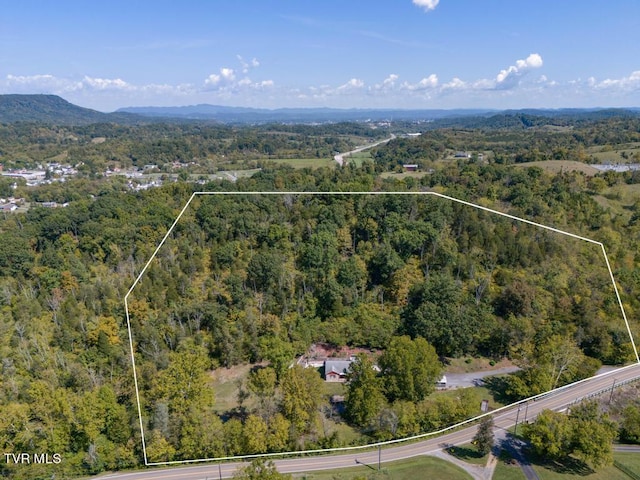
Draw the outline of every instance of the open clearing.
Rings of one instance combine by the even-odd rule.
[[[362,166],[362,165],[365,160],[372,160],[372,156],[369,152],[363,151],[365,152],[357,152],[350,155],[344,157],[344,160],[347,164],[352,163],[358,167]]]
[[[593,197],[598,204],[604,208],[610,209],[612,213],[622,216],[626,220],[630,219],[632,213],[631,209],[634,204],[640,197],[640,184],[620,184],[605,189],[598,195]]]
[[[238,407],[238,398],[239,386],[245,383],[251,369],[254,365],[246,364],[232,367],[233,368],[219,368],[212,371],[211,374],[213,391],[215,392],[215,402],[214,407],[217,412],[226,412]]]
[[[576,161],[560,160],[549,160],[547,161],[542,161],[530,162],[515,164],[519,167],[539,167],[548,172],[554,173],[578,171],[583,173],[588,176],[593,176],[601,172],[601,171],[587,164]]]
[[[633,158],[640,150],[640,142],[632,142],[632,143],[616,145],[615,147],[611,146],[596,146],[588,148],[587,152],[600,163],[621,164],[632,163],[636,163],[639,161]],[[622,157],[624,152],[627,158]]]

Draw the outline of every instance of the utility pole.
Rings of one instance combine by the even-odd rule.
[[[610,396],[608,404],[610,405],[612,400],[612,397],[614,392],[615,384],[617,379],[615,377],[613,380],[613,384],[612,384]]]
[[[378,449],[379,453],[378,458],[378,471],[382,470],[381,469],[381,445],[378,445]]]
[[[517,413],[515,426],[514,431],[514,435],[517,435],[517,429],[519,416],[521,408],[521,406],[518,406],[518,408]]]

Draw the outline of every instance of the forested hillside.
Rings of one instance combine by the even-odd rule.
[[[599,247],[434,196],[408,195],[243,195],[196,196],[128,299],[148,458],[154,462],[343,445],[430,431],[473,414],[480,406],[473,393],[465,390],[456,397],[433,394],[434,382],[447,358],[482,356],[497,360],[506,356],[523,369],[504,382],[503,396],[518,399],[592,374],[601,363],[620,364],[635,358]],[[142,464],[141,441],[124,304],[125,295],[193,191],[324,191],[436,191],[604,242],[607,248],[634,334],[638,337],[640,278],[638,263],[640,206],[636,203],[617,211],[595,195],[604,189],[634,187],[635,174],[611,172],[591,179],[578,172],[560,174],[473,159],[437,165],[420,179],[381,180],[377,173],[403,142],[392,142],[361,167],[317,169],[266,168],[250,178],[201,185],[179,182],[136,193],[124,190],[119,180],[97,178],[42,187],[73,197],[67,208],[32,207],[25,213],[4,214],[0,221],[0,409],[0,447],[6,452],[61,453],[65,460],[58,465],[2,466],[4,475],[29,479],[71,476],[132,467]],[[329,407],[328,394],[317,370],[289,366],[315,342],[366,349],[354,365],[342,413]],[[213,381],[216,372],[231,372],[243,367],[250,371],[236,389],[237,406],[223,409],[218,401],[226,394]],[[263,133],[220,131],[221,143],[240,142],[244,135],[259,138]],[[405,141],[426,157],[433,151],[424,138]],[[131,138],[148,130],[121,129]],[[93,126],[103,134],[117,127]]]
[[[253,168],[260,161],[276,158],[332,158],[335,153],[349,150],[362,143],[387,136],[387,132],[372,129],[366,125],[350,123],[313,126],[276,124],[250,128],[215,125],[159,123],[133,126],[108,123],[95,123],[85,126],[64,126],[27,123],[0,124],[0,160],[5,168],[33,168],[48,161],[77,165],[80,173],[87,177],[104,174],[108,170],[138,168],[151,164],[162,172],[170,172],[175,165],[194,173],[211,173],[223,168]]]
[[[36,95],[2,94],[0,98],[0,123],[29,122],[36,122],[54,125],[86,125],[100,122],[139,123],[142,118],[136,115],[127,113],[118,113],[108,114],[71,104],[57,95]]]

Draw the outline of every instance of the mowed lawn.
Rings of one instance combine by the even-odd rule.
[[[300,474],[296,474],[293,478],[301,480],[351,480],[356,478],[405,480],[430,479],[464,480],[471,479],[470,475],[456,465],[434,457],[425,456],[401,461],[382,464],[382,471],[376,472],[377,465],[371,467],[362,466],[346,469]]]
[[[578,462],[563,465],[557,464],[553,465],[549,464],[543,464],[533,461],[534,470],[542,480],[568,480],[582,478],[593,480],[628,480],[631,478],[614,466],[605,467],[595,471],[584,470],[582,465]],[[516,464],[501,458],[497,465],[492,480],[515,480],[526,479],[520,467]],[[636,474],[640,476],[640,453],[614,453],[614,459],[629,469]]]
[[[614,459],[640,477],[640,453],[628,452],[618,452],[614,454]]]
[[[543,465],[533,462],[534,469],[542,480],[556,480],[584,478],[590,480],[629,480],[629,476],[624,473],[613,465],[608,467],[598,469],[597,471],[592,471],[583,469],[581,464],[577,461],[575,465]]]
[[[520,466],[516,463],[506,462],[502,460],[498,460],[494,473],[491,480],[526,480],[526,477],[523,472]]]

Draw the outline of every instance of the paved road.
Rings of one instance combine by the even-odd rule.
[[[521,469],[526,480],[538,480],[539,478],[533,467],[522,451],[525,444],[521,439],[515,438],[512,434],[505,430],[498,430],[495,434],[495,439],[496,445],[494,448],[494,453],[497,453],[501,450],[506,450],[511,454],[512,458],[516,460]]]
[[[446,374],[447,380],[447,387],[454,388],[469,387],[480,386],[484,384],[483,379],[490,376],[512,373],[519,370],[519,367],[514,366],[476,372],[464,373],[450,373]]]
[[[640,378],[640,364],[635,364],[554,391],[529,402],[514,406],[494,414],[494,421],[496,428],[505,430],[513,426],[518,421],[532,420],[542,409],[563,410],[576,401],[587,396],[628,380]],[[189,466],[169,469],[165,468],[108,475],[102,477],[123,480],[211,480],[219,478],[229,478],[244,463],[228,463],[217,465],[213,464]],[[357,465],[356,461],[370,465],[378,465],[378,450],[368,451],[356,450],[345,454],[329,454],[279,460],[274,461],[282,473],[290,473],[352,467]],[[477,426],[470,426],[435,438],[431,438],[413,443],[402,443],[396,446],[388,447],[381,451],[382,462],[394,461],[431,453],[453,445],[460,445],[470,442],[476,431]]]
[[[613,449],[617,452],[619,452],[640,453],[640,445],[614,445]]]
[[[480,386],[484,385],[484,378],[491,376],[508,374],[520,370],[520,368],[516,366],[510,366],[497,369],[465,373],[450,373],[446,374],[447,378],[447,386],[450,388],[458,388]],[[619,368],[615,366],[603,366],[597,371],[597,375],[610,372]]]
[[[393,133],[389,138],[372,144],[361,146],[351,151],[343,153],[338,154],[334,156],[334,160],[341,166],[343,166],[344,158],[355,153],[358,153],[377,146],[388,142],[396,138],[396,137]]]

